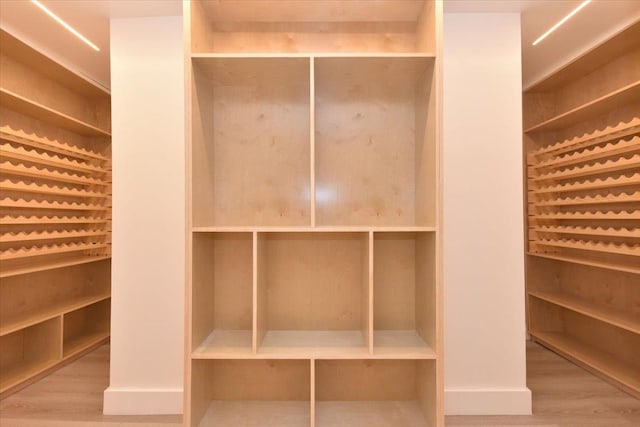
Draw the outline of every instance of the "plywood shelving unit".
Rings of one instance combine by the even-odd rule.
[[[441,1],[408,0],[386,1],[217,1],[195,0],[185,3],[185,25],[187,41],[188,205],[189,222],[185,407],[185,425],[208,427],[236,425],[387,427],[443,426],[442,340],[440,266],[441,229],[440,212],[441,29],[442,7]]]
[[[636,397],[640,396],[640,244],[640,22],[637,22],[552,75],[526,89],[524,95],[524,108],[528,222],[527,293],[529,332],[534,339],[613,383]]]
[[[0,42],[0,188],[0,398],[10,394],[47,372],[107,340],[109,336],[111,210],[110,95],[104,89],[64,68],[6,32],[0,31]]]

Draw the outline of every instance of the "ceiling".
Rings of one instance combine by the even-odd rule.
[[[109,19],[180,15],[182,10],[182,0],[39,0],[101,48],[100,52],[95,52],[57,24],[28,0],[0,0],[0,26],[60,62],[104,86],[109,87]],[[640,19],[640,0],[594,0],[578,14],[537,46],[532,46],[532,42],[579,4],[583,0],[444,0],[445,13],[522,13],[523,73],[523,86],[529,85],[636,20]]]

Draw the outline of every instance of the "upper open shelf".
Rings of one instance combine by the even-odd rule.
[[[313,1],[297,0],[286,0],[275,2],[249,0],[241,2],[230,0],[195,0],[190,2],[191,28],[191,52],[429,52],[435,50],[435,24],[436,8],[434,0],[358,0],[348,1],[322,0]]]

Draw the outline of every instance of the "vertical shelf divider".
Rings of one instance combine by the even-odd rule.
[[[316,385],[316,378],[315,371],[316,361],[313,357],[310,360],[310,426],[315,427],[315,417],[316,399],[315,395]]]
[[[316,210],[316,194],[315,171],[315,93],[315,56],[310,56],[309,64],[311,69],[309,73],[310,79],[310,133],[309,137],[310,147],[310,213],[311,227],[316,227],[316,220],[315,216]]]

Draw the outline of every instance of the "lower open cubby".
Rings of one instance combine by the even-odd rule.
[[[369,233],[337,233],[262,233],[258,235],[257,250],[257,339],[259,347],[258,354],[266,355],[289,354],[307,355],[330,354],[368,354],[369,336]]]
[[[93,346],[103,341],[109,337],[110,325],[110,298],[68,313],[63,316],[63,356],[66,358]]]
[[[436,425],[436,360],[354,359],[267,359],[239,360],[220,359],[216,360],[191,360],[191,427],[227,427],[232,426],[261,427],[423,427]]]
[[[23,381],[48,369],[61,359],[60,333],[61,329],[60,317],[51,319],[11,333],[0,337],[0,397],[5,392]]]
[[[191,426],[212,427],[244,426],[249,427],[306,427],[310,426],[311,408],[311,366],[309,360],[194,360],[192,364],[191,399]]]
[[[640,336],[628,330],[580,313],[569,308],[535,297],[529,297],[530,321],[530,334],[538,341],[546,346],[575,361],[596,374],[601,374],[605,379],[614,383],[635,396],[640,397],[640,379],[637,374],[640,370]]]

